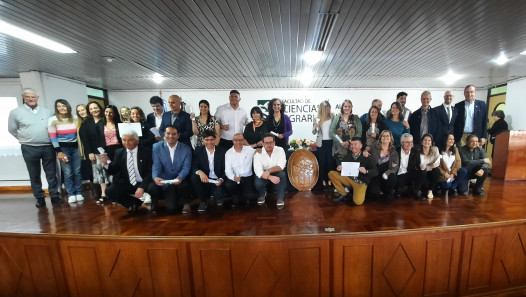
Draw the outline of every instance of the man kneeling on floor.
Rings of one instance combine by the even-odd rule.
[[[254,154],[253,166],[255,174],[254,184],[259,196],[258,201],[258,205],[262,205],[265,203],[266,191],[266,187],[269,182],[273,184],[275,188],[277,196],[277,200],[276,204],[278,208],[284,208],[284,199],[286,184],[286,176],[284,169],[286,166],[286,155],[282,147],[275,146],[275,136],[269,133],[267,133],[262,135],[263,143],[263,152]]]
[[[122,132],[122,141],[124,148],[120,148],[116,150],[113,162],[108,164],[109,159],[106,154],[101,154],[100,158],[106,169],[109,175],[114,175],[113,183],[106,189],[106,194],[111,200],[120,204],[129,209],[127,216],[133,216],[142,202],[139,198],[143,197],[144,193],[148,186],[152,181],[152,151],[148,148],[139,146],[139,137],[136,131],[130,130]]]
[[[365,157],[361,154],[362,144],[360,137],[353,137],[351,141],[351,152],[346,155],[342,161],[343,162],[359,162],[359,171],[358,176],[343,176],[338,171],[342,171],[342,165],[337,166],[337,171],[329,172],[328,176],[339,194],[339,196],[333,201],[342,201],[346,200],[346,192],[344,187],[349,187],[350,185],[353,189],[353,202],[357,205],[363,204],[367,187],[372,177],[376,176],[379,173],[371,158]]]

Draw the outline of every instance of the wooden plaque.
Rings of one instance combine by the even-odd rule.
[[[310,191],[316,184],[318,180],[319,174],[319,166],[317,160],[315,156],[311,151],[304,149],[300,149],[292,153],[288,161],[287,170],[288,176],[291,183],[294,187],[300,191]]]

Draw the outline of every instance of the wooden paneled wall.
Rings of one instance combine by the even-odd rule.
[[[253,238],[157,238],[29,236],[2,234],[0,238],[0,296],[220,296],[245,296],[249,297],[278,296],[459,296],[510,295],[526,293],[526,222],[511,222],[459,229],[427,230],[408,232],[393,232],[311,237]]]

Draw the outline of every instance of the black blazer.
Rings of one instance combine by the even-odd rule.
[[[138,170],[140,175],[143,180],[139,185],[139,187],[146,190],[148,186],[152,181],[152,153],[151,149],[139,145],[137,155],[137,162]],[[121,182],[125,183],[129,182],[129,176],[127,166],[127,152],[125,148],[120,148],[116,150],[114,159],[108,166],[107,173],[110,175],[114,175],[114,183]]]
[[[104,147],[104,142],[100,143],[101,139],[99,135],[99,131],[103,128],[103,120],[99,120],[99,122],[95,123],[94,119],[90,117],[83,122],[79,130],[79,135],[84,147],[85,155],[91,154],[91,153],[95,154],[99,154],[97,147]]]
[[[149,114],[148,114],[146,118],[146,122],[150,128],[152,127],[156,127],[155,118],[155,116],[153,112]]]
[[[492,127],[488,129],[488,133],[490,133],[491,134],[490,141],[493,145],[494,144],[496,136],[501,133],[505,131],[508,131],[508,125],[506,121],[502,119],[498,119],[500,120],[495,121]]]
[[[140,145],[151,149],[153,145],[156,141],[154,134],[150,131],[150,127],[151,127],[148,123],[144,122],[146,123],[141,123],[141,127],[142,135],[140,138]]]
[[[487,113],[488,113],[486,103],[480,100],[475,100],[474,103],[473,131],[470,131],[474,134],[479,138],[487,138],[487,122],[488,118]],[[457,115],[454,126],[455,137],[455,141],[459,142],[461,138],[464,131],[465,121],[465,100],[456,104],[455,107],[457,111]]]
[[[451,122],[449,120],[446,109],[442,103],[441,105],[434,108],[436,124],[435,129],[433,136],[437,147],[441,150],[445,149],[447,139],[447,135],[451,134],[455,135],[454,127],[457,114],[457,109],[453,106],[451,106]],[[457,141],[461,139],[455,139]]]
[[[412,113],[409,118],[408,122],[410,127],[410,133],[413,137],[413,141],[415,145],[420,144],[421,139],[420,132],[422,113],[421,107],[419,109]],[[435,112],[431,107],[428,112],[428,133],[434,135],[434,133],[436,126]]]
[[[420,166],[421,163],[420,154],[417,148],[413,146],[410,150],[408,164],[407,168],[407,172],[410,173],[414,172],[421,171]],[[397,147],[397,151],[399,156],[400,164],[401,162],[402,156],[401,158],[401,153],[402,147],[398,148]]]
[[[195,174],[196,171],[200,170],[204,172],[208,177],[210,173],[210,170],[208,161],[208,157],[205,146],[200,146],[195,148],[192,160],[192,168],[190,174]],[[225,150],[221,147],[215,146],[214,163],[214,171],[216,175],[226,181],[225,168]]]

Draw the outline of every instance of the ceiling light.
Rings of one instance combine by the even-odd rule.
[[[308,64],[311,65],[318,63],[321,60],[323,53],[322,51],[307,51],[303,56],[304,61]]]
[[[508,59],[506,55],[505,55],[502,51],[500,55],[496,60],[495,58],[495,62],[499,65],[503,65],[507,63],[508,61]]]
[[[520,53],[522,55],[526,55],[526,50]]]
[[[305,69],[304,72],[297,76],[296,78],[301,81],[304,86],[306,86],[310,84],[314,78],[314,72],[311,72],[313,71],[309,69]]]
[[[448,73],[447,73],[441,77],[438,78],[443,81],[446,85],[451,85],[453,84],[460,79],[461,79],[465,76],[458,74],[455,73],[451,70],[449,70]]]
[[[110,63],[114,61],[116,59],[113,57],[109,56],[105,56],[102,58],[104,58],[106,62]]]
[[[57,52],[62,53],[76,53],[76,51],[66,46],[31,32],[21,28],[15,26],[0,20],[0,32],[11,36],[34,44]]]
[[[165,79],[161,74],[157,73],[155,73],[152,78],[153,81],[158,84],[162,83]]]

